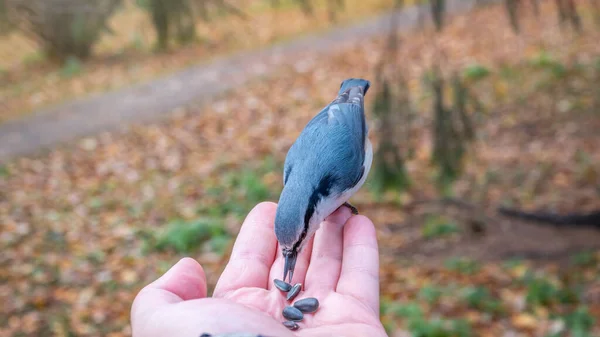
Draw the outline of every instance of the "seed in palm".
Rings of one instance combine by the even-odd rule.
[[[296,322],[292,321],[287,321],[283,322],[283,325],[289,329],[293,331],[297,330],[299,327],[299,326]]]
[[[296,308],[291,306],[287,306],[283,311],[282,314],[285,318],[291,321],[301,321],[303,318],[303,314],[300,310]]]
[[[292,285],[284,281],[278,279],[274,279],[274,285],[280,290],[284,292],[288,292],[292,289]]]
[[[294,307],[298,309],[302,312],[305,313],[310,313],[314,312],[318,309],[319,305],[319,301],[315,298],[307,298],[296,301],[293,305]]]
[[[288,293],[287,296],[287,300],[290,301],[294,299],[299,293],[301,289],[302,285],[301,283],[296,283],[298,284],[294,285]]]

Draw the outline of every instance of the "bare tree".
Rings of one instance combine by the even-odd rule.
[[[151,16],[153,24],[157,34],[157,45],[158,49],[168,49],[170,40],[174,39],[183,44],[193,41],[196,37],[196,26],[198,17],[205,21],[210,21],[212,13],[216,11],[227,14],[231,14],[245,18],[245,14],[239,9],[224,0],[150,0],[145,8]]]
[[[50,57],[62,61],[71,56],[86,58],[91,54],[92,47],[99,39],[102,33],[108,31],[107,22],[110,17],[122,2],[122,0],[100,0],[96,1],[76,0],[6,0],[7,17],[20,29],[36,40]]]

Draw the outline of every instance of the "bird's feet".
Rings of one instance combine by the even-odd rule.
[[[357,215],[359,214],[358,209],[349,203],[347,202],[346,202],[341,206],[345,206],[349,208],[352,212],[352,214]]]

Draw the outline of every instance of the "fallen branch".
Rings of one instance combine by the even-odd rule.
[[[521,210],[503,207],[499,207],[497,212],[500,214],[509,217],[517,218],[522,220],[548,224],[556,226],[589,226],[600,229],[600,210],[596,210],[588,213],[571,213],[563,215],[559,214],[540,211],[534,212],[526,212]]]

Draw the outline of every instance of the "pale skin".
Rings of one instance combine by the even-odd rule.
[[[303,290],[296,298],[316,297],[321,305],[315,313],[306,314],[297,331],[290,331],[281,324],[285,320],[281,314],[283,308],[291,303],[286,301],[285,294],[273,286],[273,278],[282,279],[284,262],[273,229],[276,207],[275,203],[261,203],[254,208],[245,219],[235,243],[230,259],[217,284],[212,297],[207,297],[207,286],[205,274],[200,264],[191,258],[183,258],[164,275],[141,290],[134,301],[131,313],[133,337],[154,337],[162,336],[197,337],[204,333],[217,334],[221,333],[244,332],[281,337],[302,336],[306,337],[327,336],[365,336],[382,337],[387,336],[379,319],[379,269],[378,248],[374,226],[368,218],[360,215],[352,215],[348,207],[341,207],[324,221],[320,228],[298,257],[292,283],[303,283]]]

